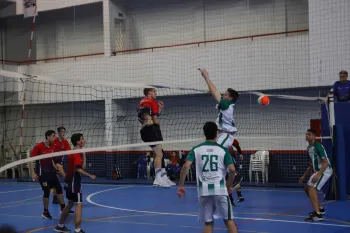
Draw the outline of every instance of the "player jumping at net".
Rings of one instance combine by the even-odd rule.
[[[144,88],[144,97],[139,104],[138,115],[138,119],[142,125],[141,131],[140,129],[141,138],[145,143],[150,142],[163,141],[163,139],[160,127],[160,122],[158,118],[162,109],[163,109],[164,105],[163,101],[156,101],[157,93],[155,88]],[[167,176],[164,164],[163,155],[162,144],[156,145],[149,145],[152,149],[155,156],[154,164],[155,172],[155,179],[153,185],[161,187],[169,187],[175,185]]]
[[[239,167],[236,161],[236,158],[233,158],[233,160],[236,170],[236,174],[235,179],[233,185],[233,189],[235,189],[237,194],[238,200],[238,202],[243,202],[244,200],[244,198],[241,191],[241,183],[243,179],[239,172]],[[229,150],[231,155],[234,156],[233,146],[234,147],[235,147],[239,155],[240,160],[243,160],[244,157],[243,156],[241,148],[239,142],[235,138]],[[235,206],[234,201],[234,199],[232,193],[229,196],[230,200],[232,205]]]
[[[186,161],[181,170],[179,185],[177,192],[178,196],[181,198],[186,194],[186,190],[184,186],[184,182],[187,174],[193,162],[195,162],[196,168],[197,185],[199,208],[199,220],[205,222],[204,233],[212,233],[213,231],[214,219],[223,219],[227,227],[229,233],[238,233],[233,217],[232,207],[229,199],[228,194],[232,192],[231,188],[234,180],[235,172],[235,168],[230,154],[226,148],[218,144],[216,139],[218,128],[215,122],[206,122],[203,129],[206,141],[194,147],[187,156]],[[228,169],[229,173],[229,177],[226,184],[225,177]]]
[[[235,114],[235,102],[238,100],[239,96],[238,92],[232,89],[233,88],[228,88],[222,96],[216,87],[211,81],[208,73],[206,69],[199,69],[201,74],[208,86],[209,91],[212,96],[218,104],[217,103],[218,112],[218,116],[216,120],[218,127],[218,133],[217,140],[218,144],[219,144],[227,149],[231,148],[233,144],[234,140],[234,135],[236,134],[237,130],[235,123],[234,112]]]
[[[68,155],[68,160],[67,173],[65,179],[65,184],[66,196],[69,201],[65,209],[62,211],[59,223],[54,230],[57,232],[67,233],[71,232],[64,224],[72,207],[76,204],[75,213],[75,233],[85,233],[81,228],[82,214],[82,187],[81,174],[89,177],[92,179],[96,179],[96,175],[92,175],[85,171],[86,167],[86,159],[85,154],[76,153]],[[71,136],[71,141],[75,149],[82,149],[85,144],[85,140],[82,133],[76,133]]]
[[[43,191],[43,199],[44,211],[42,217],[46,219],[53,219],[49,212],[48,208],[49,202],[50,190],[54,188],[56,191],[58,200],[61,205],[61,212],[65,207],[63,194],[62,187],[56,173],[56,164],[60,164],[60,161],[55,158],[48,158],[46,159],[36,160],[34,165],[33,163],[29,163],[32,176],[32,179],[39,182]],[[45,134],[45,141],[37,144],[33,149],[31,153],[31,157],[45,154],[54,153],[54,147],[53,143],[55,136],[55,131],[49,129]]]
[[[65,138],[66,128],[62,126],[61,126],[57,128],[58,137],[56,137],[53,143],[55,152],[66,151],[71,150],[71,148],[68,141]],[[65,177],[65,173],[62,164],[64,156],[61,157],[56,157],[56,161],[60,161],[60,163],[57,163],[56,166],[57,169],[59,174],[63,177]],[[55,190],[53,193],[53,199],[52,203],[55,204],[59,204]]]
[[[302,183],[310,172],[310,171],[314,171],[308,182],[305,188],[305,191],[308,197],[310,198],[314,211],[308,214],[310,215],[304,221],[323,221],[323,216],[326,212],[318,200],[317,191],[320,191],[324,185],[329,179],[332,175],[333,171],[325,150],[322,144],[314,140],[316,136],[316,131],[312,129],[308,129],[306,133],[306,141],[310,144],[307,148],[308,154],[311,160],[309,166],[303,176],[299,179],[299,183]]]

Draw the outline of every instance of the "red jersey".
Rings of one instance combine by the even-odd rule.
[[[147,114],[151,116],[156,115],[154,116],[159,116],[159,109],[158,102],[155,100],[151,98],[146,97],[144,98],[143,98],[139,104],[138,114],[138,118],[141,123],[143,123],[144,118],[143,117],[144,114]]]
[[[76,172],[77,167],[78,168],[82,168],[82,155],[79,153],[75,153],[77,154],[72,154],[68,155],[68,159],[67,170],[65,178],[65,183],[68,183],[66,184],[71,185],[72,191],[74,193],[80,193],[81,191],[81,174],[78,172]]]
[[[55,152],[64,151],[71,150],[71,148],[68,141],[65,139],[61,141],[58,137],[56,137],[53,143],[54,145]]]
[[[52,164],[53,158],[48,158],[46,159],[36,160],[35,170],[38,175],[40,175],[43,173],[49,173],[56,172],[56,171]],[[45,154],[53,153],[55,152],[53,147],[52,144],[49,146],[48,146],[43,142],[36,144],[31,153],[31,157],[32,157]]]
[[[55,151],[55,152],[66,151],[71,150],[71,148],[68,141],[64,139],[64,140],[61,141],[58,137],[56,137],[53,143],[53,147]],[[62,161],[64,157],[65,156],[59,156],[61,157],[56,157],[55,160],[56,161],[60,163],[62,163]]]

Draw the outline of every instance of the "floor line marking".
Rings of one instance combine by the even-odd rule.
[[[23,202],[36,199],[41,197],[43,196],[39,196],[35,197],[26,199],[19,200],[10,202],[0,203],[0,209],[1,207],[1,206],[5,205],[10,204],[21,202]]]
[[[42,202],[37,201],[39,202],[35,202],[25,203],[19,204],[10,206],[6,206],[0,207],[0,209],[10,208],[15,207],[27,205],[35,204],[42,203]]]
[[[0,194],[5,194],[9,193],[18,192],[29,191],[42,189],[40,188],[32,188],[34,189],[29,189],[15,190],[8,191],[0,192]]]
[[[190,228],[203,229],[203,227],[195,226],[181,226],[179,227],[186,228]],[[243,232],[254,233],[263,233],[261,232],[249,230],[239,230],[239,232]],[[213,228],[213,230],[222,230],[227,231],[227,228]],[[266,233],[270,233],[268,232],[263,232]]]
[[[197,215],[181,213],[169,213],[161,212],[147,211],[137,210],[131,209],[121,208],[110,206],[99,204],[93,201],[92,200],[91,198],[96,195],[102,193],[118,189],[116,188],[114,189],[109,189],[96,192],[89,195],[88,195],[86,199],[88,203],[101,207],[118,210],[130,212],[145,213],[156,214],[165,215],[182,216],[186,216],[197,217]],[[253,218],[239,217],[235,217],[235,219],[241,219],[259,221],[281,222],[289,223],[302,224],[315,225],[332,226],[348,228],[350,228],[350,225],[331,224],[327,223],[319,223],[305,222],[286,220],[271,219],[259,218]]]
[[[105,217],[89,219],[82,220],[82,222],[118,222],[116,221],[101,221],[104,219],[112,219],[110,218],[118,219],[127,218],[138,217],[151,216],[160,215],[158,214],[143,214],[141,215],[127,215],[121,216]],[[27,233],[31,233],[46,229],[53,228],[58,224],[54,224],[56,225],[46,226],[42,227],[27,231],[25,232]],[[72,219],[67,221],[67,224],[72,223],[74,223],[74,219]],[[38,217],[36,216],[29,216],[32,217]],[[121,220],[120,222],[122,222]]]

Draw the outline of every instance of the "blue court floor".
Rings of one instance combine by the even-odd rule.
[[[133,185],[108,185],[86,184],[83,186],[84,198],[83,217],[84,221],[81,227],[88,233],[115,233],[135,233],[139,232],[166,233],[197,233],[202,232],[202,223],[198,222],[196,213],[197,209],[197,203],[196,190],[194,186],[188,186],[187,195],[183,200],[178,199],[175,188],[155,188],[151,186]],[[281,189],[247,188],[242,190],[247,201],[239,204],[234,210],[236,223],[240,232],[257,233],[307,233],[311,232],[324,233],[350,233],[350,202],[339,202],[331,201],[323,202],[327,212],[324,222],[310,223],[304,222],[304,218],[312,208],[302,189]],[[54,232],[53,228],[58,221],[60,209],[58,205],[50,205],[49,209],[54,219],[50,220],[45,220],[40,217],[43,211],[42,204],[42,193],[38,183],[19,183],[3,181],[0,185],[0,224],[9,224],[15,226],[19,232]],[[215,232],[226,232],[222,222],[218,221],[215,224]],[[67,227],[74,231],[73,218],[69,217]]]

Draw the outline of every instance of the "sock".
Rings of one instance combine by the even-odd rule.
[[[238,191],[236,191],[238,196],[238,197],[242,197],[242,194],[240,190]]]
[[[77,228],[76,230],[75,228],[75,232],[77,232],[77,233],[81,231],[81,228]]]
[[[61,209],[62,211],[65,207],[65,204],[61,204]]]
[[[48,209],[44,209],[44,212],[48,212]]]
[[[155,168],[155,171],[156,179],[161,179],[161,168]]]
[[[167,173],[165,168],[161,168],[161,173],[162,179],[164,175],[165,176],[164,179],[167,175]]]
[[[57,225],[61,228],[64,227],[64,224],[59,224]]]

